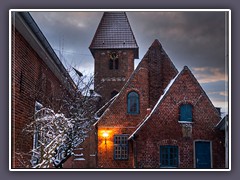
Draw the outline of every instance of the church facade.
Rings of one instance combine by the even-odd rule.
[[[224,168],[224,146],[222,140],[223,134],[215,128],[220,120],[220,115],[190,70],[186,65],[179,73],[178,71],[158,40],[154,41],[135,70],[133,66],[133,61],[137,56],[138,47],[125,12],[105,12],[102,18],[92,42],[90,46],[91,51],[95,60],[95,91],[101,95],[103,99],[103,108],[97,113],[98,119],[94,125],[97,132],[97,168],[185,168],[189,169],[196,168]]]
[[[208,169],[212,168],[217,169],[225,168],[225,159],[226,147],[224,147],[224,132],[216,128],[221,118],[219,112],[214,106],[189,68],[185,66],[179,71],[167,54],[159,40],[155,39],[136,68],[134,68],[134,60],[139,58],[138,45],[125,12],[104,12],[98,27],[89,48],[95,60],[94,90],[101,98],[98,103],[99,108],[96,114],[96,121],[91,130],[88,137],[73,153],[78,154],[84,154],[81,158],[72,156],[64,163],[63,168],[83,168],[124,169],[143,168],[147,169],[174,168],[191,169],[195,168]],[[28,13],[17,13],[12,35],[14,43],[12,58],[12,93],[12,164],[13,168],[22,168],[23,164],[15,155],[19,152],[27,154],[33,145],[33,136],[26,139],[22,131],[25,125],[32,121],[36,102],[40,102],[57,110],[61,103],[57,97],[64,92],[70,95],[69,89],[76,89],[74,83],[49,44],[45,42],[43,34],[36,34],[40,31]],[[22,159],[30,164],[31,155]]]

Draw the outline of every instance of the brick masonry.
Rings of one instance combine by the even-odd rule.
[[[179,168],[195,168],[195,162],[194,147],[195,141],[209,141],[212,145],[212,168],[224,168],[225,163],[224,160],[224,147],[220,137],[224,137],[215,127],[220,119],[218,112],[209,99],[206,94],[200,86],[189,69],[185,67],[173,84],[156,109],[139,131],[135,134],[135,138],[137,149],[137,164],[138,168],[160,168],[160,145],[176,145],[179,149]],[[179,123],[180,105],[183,103],[188,103],[193,105],[193,115],[192,132],[189,137],[184,137],[183,124]]]
[[[32,149],[32,141],[33,143],[32,135],[26,133],[23,130],[33,119],[35,108],[35,101],[42,103],[45,107],[49,107],[53,109],[57,112],[60,107],[61,102],[61,98],[64,93],[67,97],[69,95],[57,77],[53,73],[19,32],[13,27],[12,37],[12,78],[12,119],[12,160],[12,164],[13,168],[20,168],[26,166],[26,164],[30,165],[31,153],[28,152]]]
[[[95,72],[94,83],[95,91],[101,95],[102,97],[101,105],[103,105],[112,98],[110,94],[114,91],[120,92],[121,89],[124,85],[130,76],[134,69],[134,51],[130,49],[115,49],[113,50],[95,50],[94,52],[95,66]],[[118,69],[112,68],[114,69],[109,69],[110,54],[114,52],[117,53],[119,62]]]
[[[131,142],[129,148],[129,160],[119,161],[115,161],[113,158],[113,136],[116,134],[126,134],[131,135],[136,128],[143,120],[147,114],[147,109],[153,106],[161,95],[163,91],[166,86],[170,81],[177,73],[176,69],[169,58],[165,53],[161,45],[158,40],[155,40],[142,60],[136,69],[132,74],[117,97],[109,107],[104,113],[97,124],[98,132],[98,168],[130,168],[134,167],[133,148]],[[134,91],[138,93],[140,101],[140,113],[136,115],[132,115],[127,113],[127,96],[130,91]],[[104,143],[104,139],[102,135],[104,131],[109,132],[108,142],[106,146]],[[105,155],[109,155],[106,159]]]

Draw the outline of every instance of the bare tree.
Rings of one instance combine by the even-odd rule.
[[[91,128],[91,126],[95,121],[95,114],[100,96],[91,89],[93,82],[93,77],[82,76],[75,70],[78,77],[76,81],[77,89],[72,89],[66,95],[66,91],[63,91],[57,98],[61,100],[60,107],[58,112],[54,112],[53,108],[45,107],[40,103],[36,101],[35,108],[34,120],[24,128],[23,132],[30,133],[33,137],[33,149],[29,152],[32,156],[31,161],[33,168],[51,168],[49,167],[61,168],[63,164],[73,153],[74,148],[81,144],[85,139],[87,135]]]

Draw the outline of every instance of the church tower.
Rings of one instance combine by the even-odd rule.
[[[94,58],[95,62],[95,67],[94,71],[95,75],[94,80],[94,87],[95,91],[102,96],[102,100],[101,105],[106,103],[120,91],[134,70],[134,59],[138,59],[138,46],[129,23],[127,16],[125,12],[104,12],[102,18],[89,48]]]

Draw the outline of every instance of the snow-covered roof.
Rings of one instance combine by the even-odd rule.
[[[175,81],[179,75],[181,73],[179,73],[175,76],[176,77],[172,79],[168,85],[164,90],[164,92],[162,96],[161,95],[158,101],[155,105],[150,114],[147,116],[145,118],[135,131],[130,136],[128,139],[131,139],[141,128],[148,120],[156,110],[159,105],[167,93],[171,87],[172,85]]]
[[[105,114],[106,110],[104,112],[101,116],[101,117],[97,117],[97,114],[106,108],[109,107],[119,94],[120,93],[117,94],[106,103],[105,104],[105,105],[100,108],[95,114],[95,118],[98,119],[93,125],[94,127],[96,125],[104,114]]]
[[[149,71],[146,66],[145,63],[151,63],[145,59],[149,58],[150,54],[149,51],[151,50],[149,50],[142,59],[136,68],[132,73],[131,76],[130,76],[125,84],[118,94],[118,96],[122,96],[121,95],[129,85],[135,77],[139,72],[140,71],[144,69],[147,69]],[[156,48],[160,50],[161,52],[161,54],[163,54],[167,55],[163,49],[160,43],[157,39],[155,39],[150,48]],[[106,113],[108,109],[112,106],[117,98],[114,98],[110,104],[108,104],[108,107],[98,120],[94,125],[96,125]],[[178,72],[174,65],[172,64],[176,70],[176,75],[177,77],[177,72]],[[172,61],[169,58],[170,62]],[[172,82],[168,83],[171,84],[171,83]],[[166,90],[168,87],[165,89]]]

